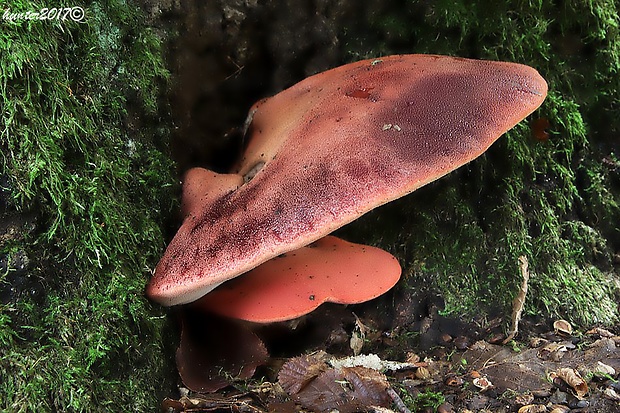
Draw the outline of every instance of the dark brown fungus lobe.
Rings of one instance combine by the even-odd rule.
[[[184,310],[181,314],[181,326],[182,330],[180,343],[176,353],[176,364],[183,383],[189,389],[196,392],[207,393],[216,391],[229,385],[234,380],[251,378],[257,367],[265,363],[268,358],[268,353],[263,343],[246,325],[215,317],[206,317],[202,314]]]

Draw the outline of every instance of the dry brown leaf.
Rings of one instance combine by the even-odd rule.
[[[469,367],[479,371],[491,380],[494,385],[500,392],[509,389],[520,392],[552,389],[550,384],[545,379],[545,366],[538,362],[536,357],[537,349],[530,349],[519,353],[515,353],[505,346],[486,344],[479,344],[464,353],[461,358],[466,360]],[[470,372],[470,377],[475,378]],[[483,375],[477,373],[479,377]]]
[[[420,362],[421,359],[419,355],[415,353],[411,352],[408,352],[406,356],[406,363],[414,364]]]
[[[613,367],[606,364],[600,361],[595,362],[588,365],[582,365],[577,368],[582,377],[587,377],[592,376],[600,378],[611,377],[616,376],[616,371]]]
[[[355,326],[353,330],[349,344],[352,350],[354,355],[358,355],[361,353],[363,346],[365,342],[367,332],[369,331],[368,327],[364,325],[358,317],[354,313],[355,319]]]
[[[415,376],[416,378],[424,381],[428,381],[431,377],[431,375],[429,371],[426,367],[421,366],[417,368],[415,372]]]
[[[550,407],[550,413],[568,413],[570,410],[570,408],[564,405],[556,404],[555,404]]]
[[[161,410],[170,413],[201,412],[240,411],[240,409],[248,413],[260,413],[264,411],[252,405],[255,399],[248,394],[238,393],[227,396],[215,393],[216,394],[198,394],[192,397],[182,396],[177,400],[167,398],[162,401]]]
[[[454,387],[459,387],[463,385],[465,380],[461,377],[453,375],[450,375],[445,378],[444,382],[447,386]]]
[[[614,337],[614,334],[608,330],[600,327],[596,327],[592,329],[591,329],[586,332],[587,335],[594,335],[598,336],[602,338],[610,338]]]
[[[605,397],[613,401],[620,402],[620,395],[612,388],[606,388],[603,393]]]
[[[515,404],[523,406],[532,404],[534,400],[534,395],[528,392],[516,395],[515,400]]]
[[[555,373],[551,375],[552,378],[557,377],[561,379],[565,382],[574,390],[577,397],[582,399],[588,391],[588,387],[586,382],[576,370],[571,368],[559,368]]]
[[[545,405],[541,405],[531,404],[521,407],[518,411],[518,413],[544,413],[548,411]]]
[[[386,377],[378,371],[362,367],[353,367],[331,368],[325,363],[324,355],[314,356],[295,357],[284,364],[278,376],[279,382],[292,398],[308,410],[323,412],[337,409],[340,413],[363,411],[370,406],[389,406],[392,401],[387,392],[389,385]]]
[[[322,373],[330,368],[327,362],[327,354],[322,351],[294,358],[285,363],[279,373],[278,379],[282,387],[287,393],[292,394],[298,393],[310,382],[316,378]]]
[[[575,347],[572,343],[568,342],[550,342],[540,348],[537,354],[538,358],[545,360],[560,361],[564,356],[566,352],[570,349],[574,349]]]
[[[612,338],[600,339],[583,349],[577,347],[569,341],[556,344],[550,347],[557,346],[557,352],[568,354],[559,362],[548,355],[542,359],[537,355],[541,349],[533,348],[515,352],[505,346],[500,346],[478,341],[453,362],[452,366],[453,372],[462,367],[464,359],[468,367],[491,380],[496,390],[500,392],[508,390],[523,392],[529,391],[538,397],[547,397],[552,389],[552,385],[547,379],[549,372],[555,371],[560,367],[567,367],[576,368],[580,366],[600,367],[599,362],[614,369],[617,375],[620,370],[620,348]]]
[[[473,384],[483,392],[493,387],[494,387],[492,383],[488,378],[484,377],[478,377],[473,379]]]
[[[554,329],[555,333],[561,336],[566,337],[571,335],[572,333],[572,327],[570,323],[568,321],[560,319],[561,320],[556,320],[553,324]]]

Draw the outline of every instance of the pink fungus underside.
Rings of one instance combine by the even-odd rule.
[[[147,291],[148,296],[166,306],[194,301],[221,283],[250,270],[265,261],[313,242],[378,206],[407,194],[470,161],[485,151],[496,139],[537,108],[546,96],[547,84],[533,68],[518,64],[426,55],[403,55],[356,62],[315,75],[270,98],[253,105],[249,119],[249,145],[233,171],[233,178],[255,173],[252,179],[236,188],[227,183],[219,198],[193,203],[192,209],[158,265]]]
[[[325,302],[348,304],[361,303],[380,296],[395,285],[401,275],[401,268],[396,258],[387,252],[374,247],[351,243],[332,236],[327,236],[310,245],[272,259],[243,275],[225,283],[196,302],[197,307],[228,317],[260,323],[282,321],[299,317],[312,311]]]

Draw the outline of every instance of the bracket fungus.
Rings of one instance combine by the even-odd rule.
[[[218,201],[224,196],[240,187],[244,182],[242,176],[235,174],[220,174],[200,167],[196,167],[188,170],[185,174],[183,181],[181,211],[183,217],[199,215],[203,209],[211,207],[216,207]]]
[[[325,302],[344,304],[355,304],[367,301],[380,296],[394,286],[400,277],[401,268],[396,258],[387,252],[374,247],[352,243],[332,236],[327,236],[307,246],[272,259],[241,276],[225,283],[195,302],[196,306],[227,317],[259,323],[266,323],[290,320],[309,313]]]
[[[223,185],[217,195],[193,202],[182,225],[157,266],[147,290],[148,297],[164,305],[175,305],[195,301],[222,283],[240,275],[277,256],[312,243],[374,208],[403,196],[439,178],[479,156],[500,136],[536,109],[546,97],[547,84],[534,68],[519,64],[428,55],[397,55],[348,64],[310,77],[283,91],[253,105],[246,124],[250,144],[232,174],[245,177],[243,185]]]

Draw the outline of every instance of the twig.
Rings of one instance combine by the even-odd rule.
[[[528,268],[528,259],[524,256],[520,256],[519,259],[521,274],[523,279],[521,287],[513,302],[512,319],[512,326],[506,339],[501,343],[505,345],[515,337],[518,332],[518,327],[521,317],[528,289],[528,284],[530,275]]]
[[[389,395],[398,411],[402,413],[412,413],[407,407],[403,401],[393,388],[389,387],[388,387],[386,391],[388,395]]]

